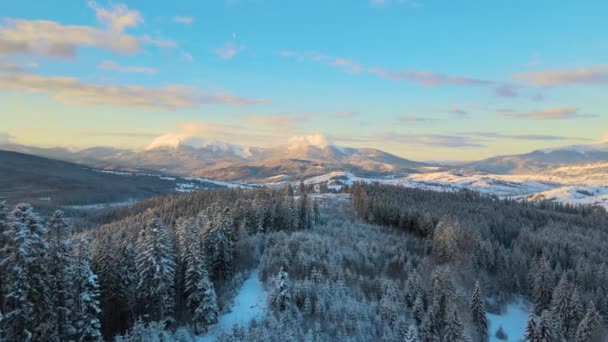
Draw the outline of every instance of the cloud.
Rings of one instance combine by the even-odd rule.
[[[526,72],[513,75],[514,79],[520,80],[532,86],[545,86],[550,87],[555,86],[579,84],[608,84],[608,65],[597,65],[591,67],[572,70],[549,70],[534,72]]]
[[[399,119],[400,121],[410,123],[429,123],[439,121],[439,120],[440,119],[415,116],[401,116]]]
[[[188,62],[192,62],[194,59],[192,55],[188,53],[184,52],[183,51],[180,55],[180,60],[186,61]]]
[[[111,31],[121,32],[128,27],[134,27],[145,21],[137,10],[129,10],[127,6],[123,4],[110,4],[111,8],[107,9],[99,6],[93,1],[89,1],[88,3],[91,8],[95,11],[98,21],[107,27]]]
[[[353,118],[359,115],[360,113],[352,111],[340,111],[332,114],[333,117],[341,119],[346,119]]]
[[[145,44],[161,47],[173,47],[177,44],[172,41],[152,38],[148,36],[137,37],[124,32],[125,28],[134,27],[144,21],[138,11],[130,10],[124,5],[113,5],[108,9],[100,7],[92,1],[88,5],[95,11],[98,21],[102,24],[102,28],[78,25],[63,25],[57,22],[46,20],[32,20],[4,18],[0,27],[0,53],[8,55],[35,55],[58,59],[74,59],[80,47],[92,47],[108,51],[117,54],[134,54],[140,51]]]
[[[14,138],[14,136],[7,132],[0,132],[0,144],[10,144],[13,142]]]
[[[393,80],[398,80],[415,82],[425,86],[449,85],[464,86],[485,86],[490,85],[494,82],[474,78],[466,76],[455,76],[432,72],[415,70],[405,71],[392,71],[380,68],[370,68],[366,71],[386,79]]]
[[[421,7],[422,5],[420,2],[412,0],[368,0],[369,5],[373,7],[382,7],[387,6],[393,4],[406,4],[414,8]]]
[[[590,140],[586,138],[570,137],[552,135],[534,134],[507,134],[495,132],[470,132],[465,135],[482,138],[495,139],[502,139],[519,140],[542,141],[547,141],[570,140]]]
[[[323,148],[333,144],[329,136],[321,133],[315,133],[317,134],[295,136],[290,138],[288,141],[288,149],[296,149],[311,146]]]
[[[600,139],[600,142],[604,143],[608,143],[608,133],[604,134]]]
[[[246,49],[247,48],[243,45],[238,45],[231,43],[226,43],[226,44],[219,48],[215,49],[215,54],[224,59],[230,59]]]
[[[159,134],[151,133],[124,132],[106,131],[85,131],[81,134],[88,136],[110,137],[129,138],[139,139],[140,138],[154,138],[159,136]]]
[[[457,148],[477,148],[486,147],[479,140],[468,136],[440,134],[412,134],[392,132],[387,132],[383,133],[377,134],[370,137],[374,140],[386,142],[395,142],[412,146],[438,147]]]
[[[177,132],[170,132],[156,137],[147,147],[151,148],[165,146],[171,147],[172,146],[186,145],[198,147],[203,146],[206,141],[218,140],[223,141],[229,141],[234,144],[241,144],[245,145],[253,141],[260,145],[274,146],[288,140],[290,136],[289,132],[282,130],[277,130],[276,127],[251,127],[251,125],[230,125],[199,121],[184,123]]]
[[[211,93],[199,88],[180,85],[170,85],[159,87],[149,87],[130,85],[103,85],[84,82],[78,79],[69,77],[44,76],[30,73],[9,73],[0,75],[0,89],[7,89],[28,92],[49,94],[62,103],[75,104],[124,107],[154,109],[169,109],[196,108],[202,105],[215,104],[248,105],[269,103],[268,99],[253,99],[236,96],[226,92],[218,93]]]
[[[518,97],[519,95],[518,90],[517,92],[517,87],[512,85],[506,84],[498,84],[494,89],[495,92],[497,96],[511,98]]]
[[[269,126],[290,129],[297,125],[310,120],[312,114],[305,114],[301,115],[262,115],[250,116],[243,119],[244,122],[248,124],[262,126]]]
[[[579,113],[579,109],[571,107],[561,107],[557,108],[550,108],[533,111],[523,112],[510,111],[506,112],[499,112],[508,117],[536,120],[559,120],[564,119],[587,118],[594,118],[598,115],[584,114]]]
[[[315,52],[308,52],[302,53],[290,50],[284,50],[279,52],[279,56],[295,59],[300,62],[306,61],[321,62],[334,67],[338,67],[349,72],[356,74],[366,73],[375,75],[388,80],[405,81],[414,82],[424,86],[452,85],[461,86],[486,86],[494,84],[494,82],[466,76],[451,75],[421,70],[408,70],[394,71],[382,68],[364,66],[352,60],[341,57],[333,57]]]
[[[188,25],[193,23],[194,19],[192,17],[188,16],[176,16],[173,18],[175,22]]]
[[[451,107],[448,111],[448,113],[459,117],[464,118],[468,117],[469,112],[465,110],[460,108],[455,107]]]
[[[154,74],[158,71],[153,68],[148,67],[134,66],[122,66],[115,62],[111,61],[102,61],[98,66],[99,69],[116,71],[124,73],[135,73]]]

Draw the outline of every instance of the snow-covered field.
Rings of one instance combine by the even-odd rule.
[[[327,183],[329,189],[339,190],[344,185],[351,185],[356,181],[381,183],[407,187],[439,191],[457,191],[466,189],[503,198],[510,198],[536,200],[550,200],[574,204],[586,204],[601,205],[608,209],[608,163],[603,162],[558,168],[541,174],[519,175],[501,175],[473,172],[469,172],[462,170],[438,171],[411,174],[404,177],[393,177],[371,178],[359,177],[349,172],[336,171],[323,175],[306,179],[305,184],[316,184]]]
[[[517,342],[522,341],[525,333],[526,324],[528,319],[528,313],[529,307],[522,299],[518,299],[507,306],[505,311],[499,315],[488,313],[487,316],[489,325],[488,330],[490,342],[505,342],[496,337],[497,330],[501,327],[508,337],[507,341],[512,342]]]
[[[137,201],[133,199],[128,199],[130,200],[123,201],[103,203],[90,204],[86,205],[74,205],[66,206],[66,208],[78,210],[96,210],[124,206],[135,203]]]
[[[251,273],[249,277],[243,284],[239,290],[228,312],[220,316],[218,323],[211,327],[207,334],[199,336],[196,340],[198,342],[210,342],[215,340],[219,334],[226,331],[230,331],[234,325],[238,325],[246,327],[254,320],[263,317],[266,311],[267,299],[267,294],[259,277],[259,270],[255,269]]]

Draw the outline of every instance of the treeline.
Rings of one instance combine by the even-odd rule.
[[[59,211],[45,223],[34,213],[31,206],[22,203],[8,213],[4,206],[0,217],[2,262],[0,292],[2,336],[8,341],[49,340],[65,341],[69,340],[90,341],[108,339],[129,329],[123,340],[145,327],[172,328],[189,324],[195,333],[201,333],[216,322],[223,305],[217,294],[229,290],[239,254],[238,242],[248,236],[281,230],[292,231],[310,228],[317,217],[314,204],[305,193],[297,193],[290,187],[279,190],[253,190],[207,191],[150,200],[145,211],[73,236],[67,221]]]
[[[353,206],[357,216],[369,222],[391,226],[426,238],[435,263],[458,268],[463,281],[480,278],[490,296],[505,300],[519,294],[526,296],[535,306],[530,318],[527,335],[529,341],[554,341],[558,340],[595,341],[605,334],[604,328],[608,319],[608,244],[608,228],[605,210],[593,207],[578,208],[507,201],[470,192],[442,193],[374,184],[373,185],[357,183],[351,189]]]

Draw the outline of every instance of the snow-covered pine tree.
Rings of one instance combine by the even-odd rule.
[[[141,312],[148,321],[161,321],[172,317],[174,302],[174,282],[175,266],[172,243],[164,224],[156,217],[143,228],[137,242],[137,251],[136,264],[139,276],[139,280],[137,290]]]
[[[56,325],[57,339],[60,341],[65,341],[75,334],[75,328],[72,322],[72,313],[75,303],[74,293],[73,289],[74,283],[74,260],[73,245],[70,239],[71,234],[69,225],[64,217],[63,212],[58,210],[53,213],[47,224],[49,230],[47,235],[47,239],[49,247],[48,266],[50,286],[53,308],[56,314]]]
[[[407,332],[405,337],[404,342],[419,342],[421,341],[420,337],[418,333],[418,330],[415,325],[410,325]]]
[[[316,225],[320,224],[320,211],[319,204],[318,200],[315,199],[313,203],[314,222],[315,226]]]
[[[8,215],[8,223],[4,237],[6,241],[2,263],[7,271],[5,291],[5,309],[4,328],[7,340],[44,340],[46,336],[55,336],[54,313],[52,309],[45,258],[48,253],[48,246],[43,239],[46,233],[46,227],[42,224],[30,205],[21,203]]]
[[[552,281],[552,271],[548,260],[543,255],[539,262],[537,271],[534,278],[533,293],[536,315],[540,315],[545,310],[550,309],[551,305],[553,284]]]
[[[560,280],[554,290],[552,297],[551,310],[557,322],[555,323],[561,328],[562,332],[565,336],[568,336],[568,328],[571,324],[570,318],[571,320],[572,305],[571,301],[574,288],[568,280],[567,276],[564,272],[561,277]]]
[[[587,311],[583,319],[580,323],[577,329],[575,337],[575,342],[588,342],[597,341],[599,332],[601,326],[601,322],[599,314],[596,309],[594,303],[589,303]]]
[[[447,319],[445,327],[444,337],[442,341],[447,342],[461,342],[466,341],[466,337],[465,339],[463,324],[460,318],[456,307],[452,304],[450,309],[448,312]]]
[[[0,312],[4,312],[5,308],[4,304],[5,302],[5,291],[6,279],[8,272],[2,260],[5,260],[5,249],[7,246],[7,239],[5,236],[8,225],[8,209],[4,201],[0,201]],[[1,328],[1,321],[0,323],[0,330]]]
[[[197,245],[196,241],[189,246],[186,259],[187,265],[185,276],[185,289],[187,296],[187,305],[194,328],[195,334],[199,334],[202,331],[206,332],[208,326],[217,322],[218,316],[218,310],[214,286],[210,280],[202,254],[202,250],[199,240]]]
[[[533,312],[531,311],[530,311],[525,331],[524,340],[527,342],[539,342],[538,333],[537,319]]]
[[[76,241],[74,268],[74,290],[76,294],[76,298],[73,313],[73,318],[75,329],[75,339],[78,341],[102,341],[101,328],[101,324],[99,318],[101,312],[99,300],[99,286],[97,281],[97,277],[92,271],[90,265],[89,241],[85,238],[81,238]]]
[[[311,226],[310,210],[310,206],[307,193],[304,191],[300,191],[299,205],[298,216],[298,229],[309,229]]]
[[[412,315],[417,324],[419,325],[421,324],[423,320],[425,315],[425,311],[424,304],[421,293],[419,293],[414,303],[412,310]]]
[[[275,280],[275,286],[270,298],[271,305],[280,311],[284,311],[290,306],[291,300],[291,296],[289,288],[289,279],[288,274],[282,266]]]
[[[474,325],[481,340],[484,341],[487,339],[487,334],[488,326],[485,309],[484,302],[479,281],[476,281],[470,304],[471,313]]]
[[[457,236],[459,228],[458,226],[458,222],[451,218],[444,218],[438,223],[433,236],[433,253],[440,262],[450,262],[456,257],[457,251]]]

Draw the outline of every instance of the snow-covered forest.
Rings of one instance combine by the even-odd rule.
[[[608,218],[604,208],[504,200],[467,191],[445,193],[376,184],[355,183],[341,194],[317,194],[311,186],[252,189],[211,190],[160,197],[125,208],[111,208],[92,220],[100,225],[76,231],[61,211],[41,218],[31,205],[0,206],[0,339],[7,341],[421,341],[602,341],[607,337],[608,309]]]

